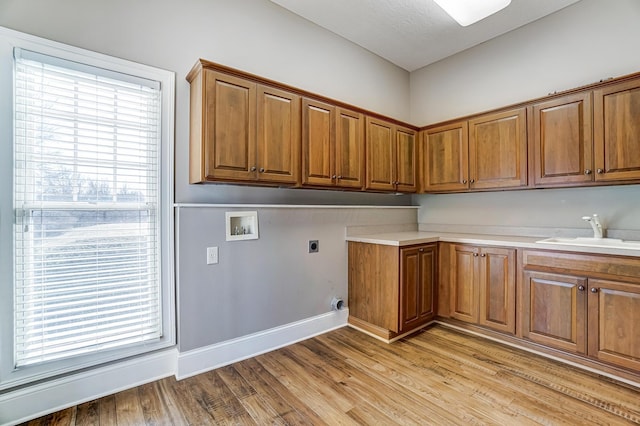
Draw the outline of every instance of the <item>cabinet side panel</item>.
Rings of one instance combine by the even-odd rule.
[[[189,164],[189,183],[201,183],[204,179],[204,166],[203,161],[205,148],[203,137],[204,116],[203,105],[203,79],[204,71],[202,69],[190,83],[190,141]]]

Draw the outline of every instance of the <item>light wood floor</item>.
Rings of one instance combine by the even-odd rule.
[[[438,326],[434,326],[388,346],[348,327],[272,352],[178,382],[172,377],[93,401],[32,421],[29,425],[213,425],[224,424],[247,425],[324,425],[358,424],[381,425],[406,424],[428,425],[487,424],[510,425],[601,425],[640,424],[640,390],[505,346]]]

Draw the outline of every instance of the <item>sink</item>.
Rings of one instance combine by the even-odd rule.
[[[610,248],[623,249],[640,250],[640,241],[625,241],[620,239],[608,238],[579,237],[573,238],[567,238],[555,237],[537,241],[539,243],[565,245],[592,247]]]

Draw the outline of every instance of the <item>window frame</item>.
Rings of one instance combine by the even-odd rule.
[[[0,390],[7,389],[56,376],[65,375],[76,371],[174,346],[176,342],[176,332],[174,252],[174,219],[173,215],[174,193],[174,131],[175,73],[157,68],[74,47],[0,27],[0,210],[0,343]],[[161,191],[158,206],[160,217],[159,228],[161,252],[160,261],[162,321],[163,336],[157,341],[149,343],[17,368],[14,365],[14,304],[14,284],[15,250],[13,246],[14,206],[13,198],[14,174],[14,63],[13,48],[24,49],[100,68],[160,82],[161,88],[161,141],[158,149]]]

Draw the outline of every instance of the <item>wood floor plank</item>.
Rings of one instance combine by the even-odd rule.
[[[385,344],[351,328],[342,328],[287,347],[180,381],[168,378],[109,396],[39,418],[24,424],[53,426],[62,425],[211,425],[215,424],[260,425],[331,425],[335,424],[412,425],[619,425],[640,424],[640,389],[539,356],[441,326],[433,326],[391,344]]]
[[[117,425],[117,418],[116,414],[117,412],[115,394],[113,395],[106,396],[98,400],[99,408],[99,417],[101,425]]]
[[[100,404],[99,400],[94,400],[79,405],[77,406],[76,417],[76,421],[75,425],[80,426],[100,426]]]
[[[125,426],[137,426],[145,423],[141,405],[138,395],[138,388],[132,388],[115,394],[117,424]]]

